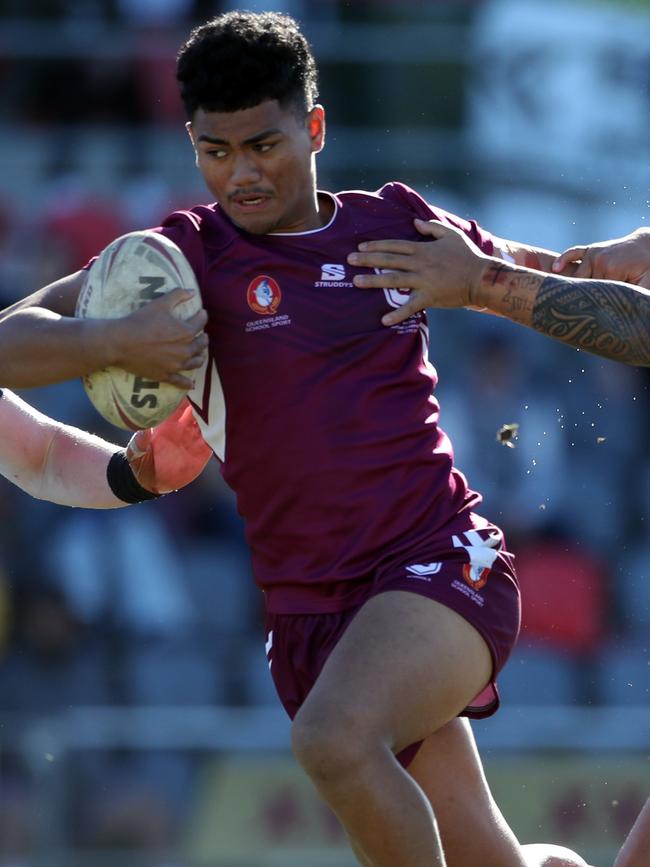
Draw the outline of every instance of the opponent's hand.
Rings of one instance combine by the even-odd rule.
[[[641,228],[621,238],[583,246],[575,246],[562,253],[553,264],[553,272],[578,278],[615,280],[638,285],[650,290],[650,228]],[[568,270],[572,265],[577,266],[572,274]]]
[[[419,232],[434,239],[431,243],[397,240],[371,241],[360,244],[358,250],[347,257],[351,265],[387,270],[379,274],[364,274],[354,276],[354,284],[361,288],[398,288],[411,290],[410,298],[404,305],[382,317],[382,323],[387,326],[395,325],[427,307],[457,307],[474,306],[474,295],[487,258],[461,231],[434,220],[427,221],[417,219],[413,222]]]
[[[180,372],[199,368],[206,359],[208,338],[203,329],[207,321],[207,313],[203,309],[185,321],[178,319],[173,313],[174,308],[190,296],[190,290],[178,288],[152,301],[127,317],[113,320],[106,320],[104,325],[109,346],[110,363],[151,380],[170,383],[184,389],[190,389],[194,383]]]
[[[212,455],[212,451],[203,438],[188,401],[185,398],[171,416],[156,427],[136,432],[128,443],[127,450],[127,458],[134,475],[141,486],[156,494],[164,494],[181,488],[188,484],[198,476]]]

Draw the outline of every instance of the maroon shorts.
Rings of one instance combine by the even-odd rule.
[[[485,522],[481,528],[454,535],[446,552],[437,551],[433,557],[418,556],[417,562],[411,561],[380,570],[369,586],[364,602],[380,593],[398,590],[412,592],[432,599],[454,610],[475,627],[487,643],[493,659],[492,679],[460,715],[481,719],[492,714],[500,707],[496,678],[511,652],[518,636],[521,612],[519,591],[513,567],[513,556],[503,549],[503,537],[499,529]],[[361,607],[363,603],[339,612],[311,614],[267,614],[266,623],[267,639],[266,648],[271,674],[283,705],[292,720],[304,702],[331,652]],[[404,766],[408,765],[419,747],[418,743],[408,747],[397,756]]]

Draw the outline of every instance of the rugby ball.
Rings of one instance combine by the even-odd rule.
[[[82,318],[118,318],[127,316],[156,298],[178,287],[193,290],[193,295],[174,308],[174,314],[185,321],[202,308],[199,288],[193,269],[178,246],[161,234],[153,231],[137,231],[119,237],[105,248],[89,269],[76,305],[76,316]],[[81,378],[87,395],[100,414],[114,425],[129,430],[145,429],[157,425],[173,412],[187,392],[169,383],[152,381],[117,367],[107,367]]]

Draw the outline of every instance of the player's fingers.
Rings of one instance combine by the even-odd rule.
[[[206,356],[208,343],[207,335],[201,334],[196,336],[192,341],[189,348],[189,353],[191,356],[195,356],[203,358]]]
[[[358,250],[364,252],[376,252],[391,253],[403,255],[409,255],[413,253],[416,246],[416,242],[389,239],[387,240],[376,240],[363,242],[358,245]]]
[[[353,279],[354,285],[359,288],[399,288],[410,289],[415,288],[412,283],[416,278],[415,274],[403,271],[387,271],[380,274],[367,274],[355,275]]]
[[[564,251],[561,255],[557,257],[552,264],[552,270],[557,273],[561,273],[569,264],[574,263],[582,259],[586,250],[586,246],[574,246]]]
[[[193,334],[195,334],[203,330],[208,320],[208,315],[204,308],[198,311],[198,312],[188,319],[186,320],[186,324]],[[206,337],[206,343],[207,341],[207,335]]]
[[[412,265],[412,257],[407,255],[393,253],[382,251],[360,253],[362,252],[351,253],[348,257],[348,262],[353,265],[370,268],[382,268],[396,270],[408,270]]]
[[[185,370],[194,370],[200,368],[204,364],[205,360],[205,353],[193,355],[183,366]]]
[[[194,294],[193,290],[180,287],[177,287],[172,290],[160,298],[161,304],[171,310],[181,303],[188,301]]]
[[[209,338],[205,332],[200,332],[194,336],[191,344],[191,348],[194,353],[205,352],[208,346],[209,342]]]
[[[414,221],[414,225],[420,234],[427,235],[436,239],[439,239],[448,235],[457,233],[457,230],[451,227],[445,225],[439,221],[435,220],[426,221],[421,219],[416,218]]]
[[[390,326],[398,324],[424,309],[425,305],[420,302],[417,298],[411,298],[407,303],[383,316],[381,321],[383,325]]]
[[[165,381],[185,391],[188,391],[193,388],[194,383],[192,379],[179,373],[174,373],[166,377]]]

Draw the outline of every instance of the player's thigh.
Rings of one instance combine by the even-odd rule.
[[[469,723],[466,719],[456,718],[425,739],[407,770],[418,783],[430,801],[437,819],[448,867],[465,867],[476,864],[485,867],[525,867],[529,865],[514,834],[503,817],[490,791]]]
[[[462,711],[490,680],[493,664],[489,649],[478,631],[453,610],[427,597],[403,591],[388,591],[373,597],[362,606],[333,650],[297,718],[298,725],[308,722],[323,727],[329,725],[345,731],[348,738],[379,737],[396,752],[416,741],[424,739]]]

